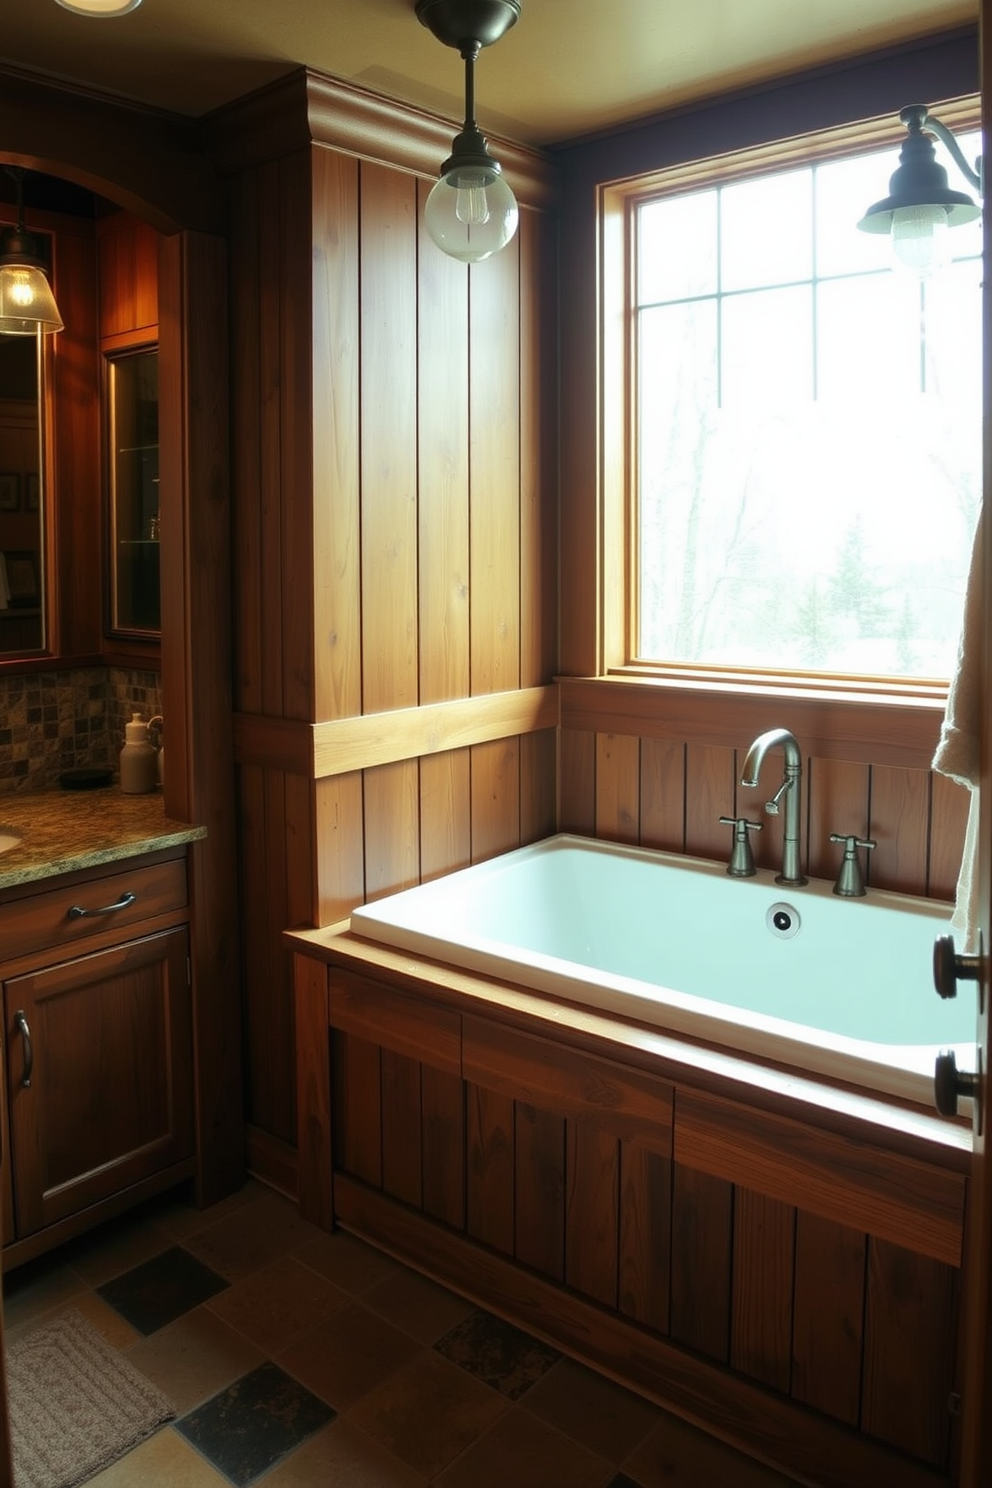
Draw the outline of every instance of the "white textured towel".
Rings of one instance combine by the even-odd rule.
[[[969,812],[952,925],[964,934],[964,951],[972,952],[978,949],[979,909],[978,894],[979,800],[984,616],[982,515],[980,513],[975,532],[955,672],[951,680],[943,725],[933,761],[934,769],[968,788],[970,792]]]

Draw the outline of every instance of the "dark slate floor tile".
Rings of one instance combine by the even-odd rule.
[[[335,1418],[336,1412],[271,1362],[265,1362],[177,1422],[176,1429],[220,1472],[239,1488],[246,1488],[296,1447]]]
[[[147,1336],[196,1307],[229,1285],[227,1281],[181,1247],[175,1246],[98,1287],[97,1293],[139,1332]]]
[[[477,1310],[442,1337],[434,1346],[438,1352],[515,1402],[549,1369],[562,1357],[559,1353],[506,1322],[483,1310]]]

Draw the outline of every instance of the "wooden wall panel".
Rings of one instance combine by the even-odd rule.
[[[347,916],[364,898],[364,835],[362,777],[358,772],[315,782],[314,837],[317,875],[315,919],[318,925],[330,925]]]
[[[596,812],[595,833],[598,838],[637,844],[639,833],[639,741],[629,736],[598,734],[596,738]]]
[[[595,1121],[580,1118],[567,1121],[566,1130],[566,1164],[567,1186],[566,1202],[565,1281],[570,1287],[611,1308],[616,1307],[618,1281],[619,1142],[615,1135]]]
[[[417,883],[419,872],[419,770],[416,762],[402,762],[365,771],[364,781],[365,861],[365,893],[369,900]]]
[[[361,175],[360,359],[361,363],[361,528],[363,712],[415,705],[418,701],[417,484],[417,197],[416,180],[381,166],[364,163]]]
[[[855,835],[862,840],[868,839],[869,789],[870,768],[865,764],[831,760],[812,759],[807,768],[808,818],[803,825],[808,848],[806,871],[812,876],[835,880],[843,855],[843,846],[829,842],[831,834]],[[866,859],[865,850],[858,850],[862,865],[870,871],[871,859]]]
[[[520,845],[520,762],[519,741],[514,738],[474,746],[471,750],[471,795],[472,861],[477,862],[497,855]]]
[[[743,1188],[735,1189],[734,1216],[731,1343],[730,1360],[732,1367],[780,1391],[788,1392],[791,1372],[793,1287],[796,1211],[791,1207]]]
[[[697,856],[720,858],[728,851],[728,828],[719,824],[720,815],[734,815],[735,785],[735,757],[732,749],[690,743],[686,746],[685,779],[685,840],[687,852]],[[750,809],[742,807],[750,815]]]
[[[470,1236],[508,1255],[514,1254],[514,1104],[511,1098],[468,1083],[466,1090],[467,1125],[466,1204],[466,1229]]]
[[[518,1261],[555,1280],[563,1281],[565,1272],[565,1123],[563,1118],[518,1100],[515,1105],[515,1230],[514,1251]]]
[[[733,1184],[676,1162],[674,1171],[671,1288],[671,1334],[673,1339],[719,1362],[726,1362],[729,1355],[733,1194]]]
[[[230,285],[232,312],[230,319],[232,380],[231,391],[232,423],[237,432],[232,441],[232,473],[235,498],[232,504],[232,566],[235,651],[234,707],[252,713],[264,712],[262,641],[263,554],[259,531],[262,475],[261,438],[262,373],[260,360],[262,305],[260,282],[260,220],[265,206],[258,172],[249,172],[232,181],[229,190],[231,228]]]
[[[871,855],[867,880],[872,884],[912,894],[925,894],[927,885],[927,857],[929,814],[929,784],[926,772],[879,765],[873,765],[871,772],[870,836],[877,844]]]
[[[556,763],[556,731],[549,729],[520,736],[520,842],[525,843],[538,840],[554,834],[557,828]]]
[[[669,1325],[669,1282],[671,1261],[672,1205],[672,1163],[670,1155],[638,1141],[621,1142],[618,1308],[622,1313],[659,1333],[667,1334]]]
[[[523,686],[545,683],[555,674],[558,653],[557,430],[547,411],[557,407],[557,373],[558,269],[557,236],[545,216],[523,208],[518,231],[520,262],[520,551],[520,679]]]
[[[836,1222],[800,1211],[797,1216],[795,1268],[791,1391],[794,1398],[854,1427],[859,1419],[867,1242],[863,1233]]]
[[[127,212],[116,212],[97,219],[96,228],[99,247],[99,318],[101,339],[147,329],[151,339],[156,339],[159,319],[158,300],[158,232],[147,223]]]
[[[645,737],[640,742],[640,811],[639,838],[644,846],[678,852],[685,851],[685,745]]]
[[[424,756],[419,763],[420,799],[420,879],[425,881],[469,864],[471,859],[471,757],[468,748],[435,756]]]
[[[955,897],[957,882],[961,864],[971,793],[956,782],[934,772],[930,777],[931,791],[930,848],[929,852],[927,893],[931,896],[951,900]]]
[[[567,729],[561,732],[559,762],[559,817],[561,830],[595,836],[596,804],[596,733],[591,731]]]
[[[352,1034],[336,1033],[332,1040],[332,1124],[335,1135],[335,1158],[338,1165],[376,1187],[382,1184],[382,1153],[380,1047]]]
[[[314,719],[350,717],[361,710],[360,405],[359,363],[354,351],[359,343],[359,168],[357,160],[318,148],[312,156],[312,286],[311,331],[313,396],[313,584]]]
[[[464,1099],[461,1079],[458,1075],[424,1064],[423,1069],[422,1109],[423,1129],[423,1205],[426,1213],[452,1227],[463,1229],[465,1224],[465,1159],[466,1145]]]
[[[382,1186],[385,1191],[403,1202],[419,1207],[422,1201],[421,1078],[421,1064],[416,1060],[385,1048],[381,1052],[381,1092]]]
[[[471,693],[499,692],[520,686],[520,337],[519,240],[515,237],[504,251],[470,268],[470,385],[471,535],[470,570],[471,608]]]
[[[257,412],[259,481],[258,506],[251,514],[258,526],[252,537],[260,553],[259,592],[252,597],[257,608],[261,667],[261,710],[270,716],[291,716],[284,694],[283,667],[287,639],[283,615],[283,532],[289,521],[284,519],[282,509],[282,420],[287,410],[281,396],[284,323],[281,290],[283,271],[281,245],[285,238],[280,162],[269,162],[258,170],[258,279],[254,289],[259,301],[257,358],[259,406]],[[309,634],[304,641],[306,655],[312,650]]]
[[[947,1404],[953,1378],[956,1341],[952,1323],[955,1274],[950,1267],[888,1242],[872,1239],[869,1244],[862,1429],[936,1466],[946,1461],[950,1423]]]

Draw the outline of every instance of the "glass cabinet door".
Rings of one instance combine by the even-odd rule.
[[[111,629],[116,632],[157,636],[160,632],[160,531],[158,415],[158,350],[152,347],[114,354],[108,361],[109,451],[111,552]]]

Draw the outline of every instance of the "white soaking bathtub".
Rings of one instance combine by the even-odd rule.
[[[351,913],[351,930],[364,938],[735,1051],[883,1093],[931,1105],[934,1058],[939,1049],[954,1048],[960,1069],[975,1069],[975,1008],[971,996],[944,1003],[932,983],[932,942],[949,929],[950,909],[926,900],[879,890],[853,900],[833,895],[831,883],[814,879],[801,889],[783,888],[767,870],[750,879],[731,879],[719,863],[561,834],[358,908]]]

